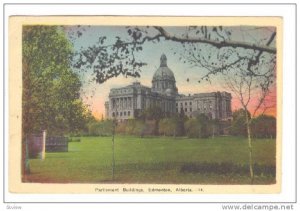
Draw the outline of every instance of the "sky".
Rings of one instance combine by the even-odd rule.
[[[83,83],[82,92],[81,96],[83,100],[90,108],[94,116],[99,119],[105,114],[104,102],[108,100],[109,92],[111,88],[123,87],[137,81],[146,86],[151,87],[151,81],[154,73],[158,68],[160,64],[160,56],[164,53],[167,57],[168,67],[173,71],[175,78],[179,94],[189,94],[220,91],[227,91],[223,84],[222,78],[218,77],[212,78],[211,83],[207,82],[198,83],[199,79],[206,73],[205,69],[200,67],[193,67],[179,60],[180,53],[184,53],[182,50],[182,45],[171,41],[162,41],[156,44],[150,43],[145,43],[141,52],[137,54],[138,59],[147,63],[142,69],[141,78],[126,78],[122,75],[112,78],[101,84],[98,84],[92,80],[92,69],[86,70],[87,72],[81,75],[81,79]],[[74,31],[75,33],[79,26],[69,26],[64,29],[67,36],[73,44],[75,51],[79,51],[95,44],[98,40],[100,36],[107,36],[107,43],[112,43],[117,36],[127,40],[127,29],[123,26],[80,26],[81,32],[84,32],[79,36],[74,36]],[[258,28],[239,26],[237,27],[229,27],[232,32],[231,39],[236,41],[259,42],[264,42],[270,35],[273,29],[269,27]],[[166,27],[165,29],[170,33],[182,36],[188,27]],[[232,105],[232,110],[236,110],[241,107],[238,100],[233,94]],[[272,115],[276,115],[276,108],[273,108],[267,112]],[[274,87],[272,95],[276,96],[276,90]],[[202,52],[205,52],[205,47],[203,47]]]

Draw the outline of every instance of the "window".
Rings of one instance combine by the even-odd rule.
[[[120,112],[120,116],[122,116],[122,112]]]
[[[112,116],[115,117],[115,113],[113,111]]]
[[[192,112],[192,108],[190,108],[190,112]]]
[[[185,102],[185,106],[187,106],[187,102]]]
[[[176,103],[176,106],[178,106],[178,103]]]
[[[118,116],[118,112],[116,112],[116,116]]]
[[[192,105],[192,102],[190,102],[190,105]]]
[[[180,103],[180,104],[182,108],[183,103]]]
[[[130,111],[128,111],[128,116],[130,116]]]
[[[187,108],[185,108],[185,112],[187,112]]]

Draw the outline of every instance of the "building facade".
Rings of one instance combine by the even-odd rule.
[[[176,81],[173,73],[167,65],[167,57],[163,54],[160,59],[160,66],[154,74],[152,81],[152,88],[144,86],[137,81],[132,84],[124,87],[111,89],[109,95],[109,100],[105,102],[106,118],[111,119],[115,118],[118,120],[123,120],[132,119],[138,117],[140,113],[146,109],[156,106],[160,107],[163,112],[170,114],[184,112],[184,114],[190,118],[196,117],[199,114],[203,113],[212,119],[227,120],[232,118],[231,103],[231,94],[226,92],[198,93],[186,96],[186,95],[179,94],[176,85]]]

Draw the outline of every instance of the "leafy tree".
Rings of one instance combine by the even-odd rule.
[[[58,27],[52,26],[23,26],[23,43],[22,47],[23,53],[23,107],[23,134],[36,133],[45,129],[50,133],[63,134],[61,133],[77,130],[85,126],[85,115],[88,111],[80,99],[80,91],[81,83],[79,77],[70,69],[70,58],[72,54],[72,47],[65,35]]]
[[[81,83],[79,77],[71,69],[70,59],[72,54],[72,46],[66,37],[65,33],[55,26],[41,26],[37,25],[33,26],[23,26],[22,41],[22,67],[23,71],[22,116],[22,141],[24,142],[28,134],[38,133],[46,129],[48,134],[63,134],[67,132],[77,131],[85,127],[85,124],[88,117],[88,108],[84,105],[80,99],[80,91]],[[25,156],[25,147],[23,143],[23,150],[22,157],[24,162]]]
[[[191,118],[189,119],[185,122],[186,134],[189,138],[198,138],[199,136],[199,125],[198,121],[194,118]]]
[[[209,119],[209,130],[211,131],[208,133],[212,135],[212,138],[216,137],[215,136],[215,135],[220,134],[220,123],[219,119]]]
[[[210,133],[209,132],[209,123],[210,125],[209,118],[204,114],[198,114],[196,118],[192,118],[188,120],[187,121],[185,124],[186,132],[187,136],[191,138],[205,138],[209,137]]]
[[[242,136],[246,137],[247,135],[247,130],[245,114],[245,110],[244,109],[240,109],[233,112],[233,118],[232,123],[230,129],[230,133],[233,135],[238,136]],[[250,119],[251,117],[251,115],[249,111],[247,111],[248,118]]]
[[[159,106],[152,106],[154,107],[149,107],[149,108],[144,110],[141,115],[140,118],[144,120],[154,120],[154,135],[158,135],[159,133],[159,122],[165,115],[165,114]]]
[[[177,130],[176,134],[179,136],[184,136],[186,132],[185,129],[185,127],[184,123],[185,125],[186,116],[185,116],[183,108],[181,108],[179,115],[177,119],[177,127],[176,131]]]
[[[165,118],[161,120],[160,119],[159,126],[159,133],[164,135],[171,136],[175,137],[178,133],[177,129],[178,125],[178,123],[179,119],[177,115],[172,116],[174,117],[169,118]]]
[[[168,127],[168,120],[169,119],[165,118],[161,120],[160,119],[159,126],[159,134],[166,136],[167,135]]]
[[[134,130],[136,126],[137,122],[135,119],[128,119],[126,123],[126,131],[125,129],[126,134],[132,135],[134,134]]]
[[[252,121],[251,128],[253,132],[253,136],[257,138],[271,138],[271,139],[276,137],[276,119],[275,117],[262,114],[257,117]]]
[[[140,120],[138,120],[135,122],[135,126],[133,131],[134,135],[137,135],[141,137],[142,138],[144,137],[146,129],[147,129],[147,126],[145,122]]]
[[[207,138],[209,135],[208,127],[209,125],[209,118],[204,114],[198,114],[196,118],[198,122],[198,133],[199,133],[198,137],[201,138]]]

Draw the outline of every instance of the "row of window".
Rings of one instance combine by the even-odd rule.
[[[181,108],[179,109],[180,108],[176,108],[176,111],[179,113],[181,110]],[[188,112],[188,108],[184,108],[184,110],[183,108],[184,112]],[[192,108],[189,108],[189,111],[192,112],[193,111]],[[206,107],[202,108],[204,109],[200,109],[206,111]],[[212,108],[210,105],[210,110],[212,110]],[[200,110],[199,107],[198,110]]]
[[[185,102],[185,106],[189,105],[188,104],[188,102]],[[192,104],[191,100],[189,103],[190,107]],[[180,105],[183,106],[183,102],[181,102]],[[176,103],[177,108],[178,107],[178,103]]]
[[[180,112],[181,109],[177,108],[175,109],[177,110],[175,111]],[[184,108],[184,112],[187,112],[189,110],[186,108]],[[190,108],[189,111],[192,112],[192,108]]]
[[[126,111],[128,112],[125,111],[123,112],[115,112],[117,113],[113,112],[112,115],[113,117],[118,116],[130,116],[130,111]]]
[[[163,82],[165,83],[160,82],[156,82],[155,84],[154,82],[154,88],[160,88],[161,87],[163,89],[170,88],[174,88],[174,86],[172,82]]]
[[[205,111],[207,105],[204,104],[202,107],[204,108]],[[207,106],[211,109],[212,109],[212,105],[210,104]],[[188,104],[188,102],[185,102],[184,105],[187,106]],[[180,104],[181,108],[183,105],[182,101]],[[189,102],[189,105],[192,106],[192,102]],[[178,103],[176,103],[176,107],[178,107]]]

